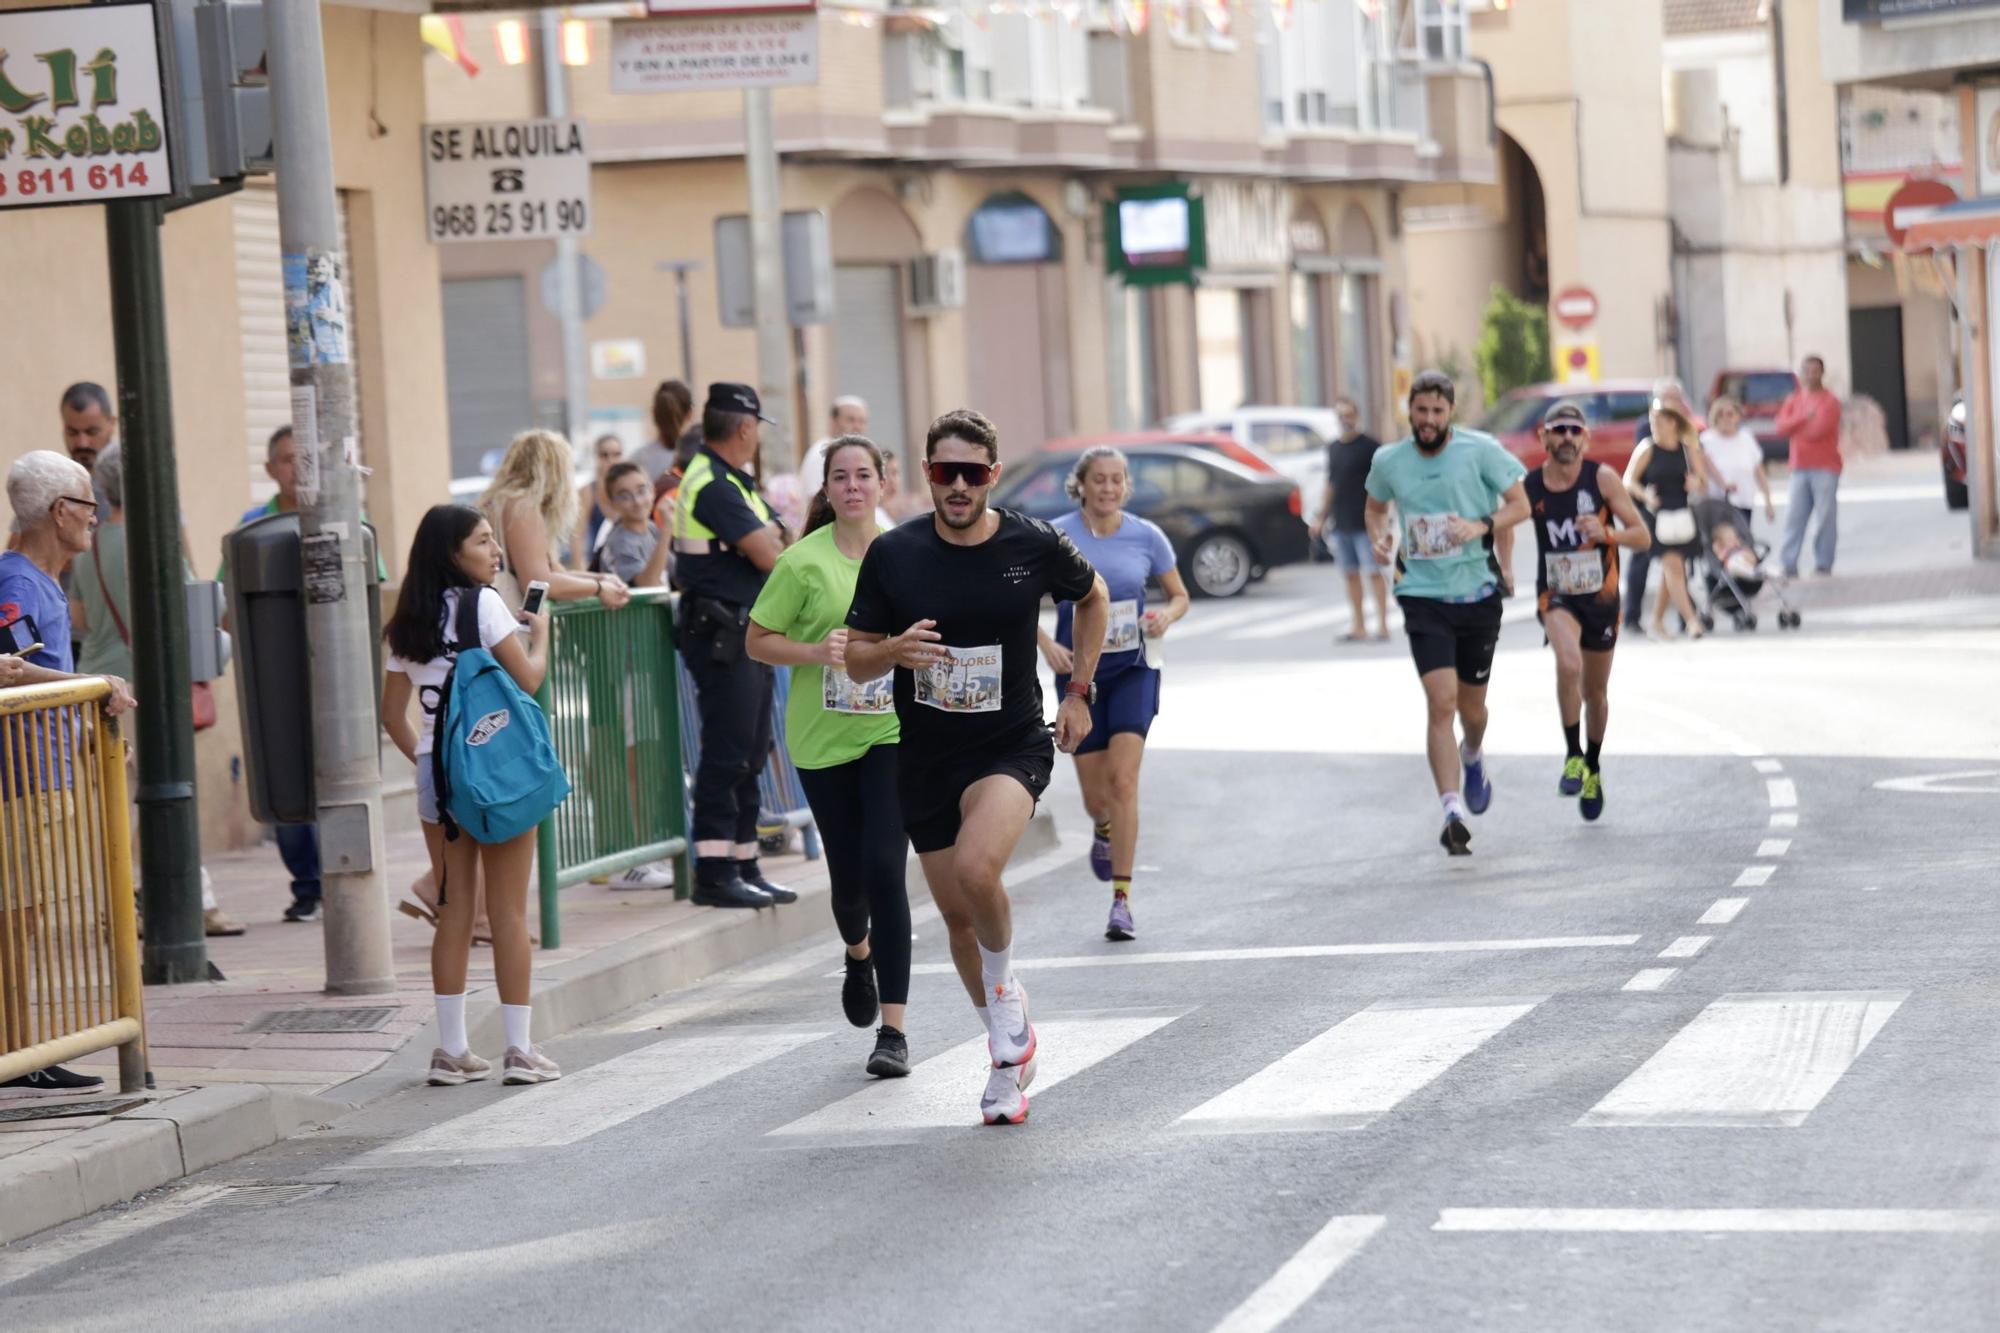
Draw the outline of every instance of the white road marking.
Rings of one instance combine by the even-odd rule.
[[[1516,939],[1257,947],[1148,953],[1110,952],[1089,955],[1015,959],[1015,966],[1030,978],[1034,971],[1100,967],[1184,963],[1259,961],[1304,958],[1522,951],[1585,948],[1622,948],[1638,944],[1640,934],[1608,936],[1551,937]],[[952,963],[929,963],[913,966],[912,975],[940,975],[956,973]]]
[[[2000,1234],[2000,1210],[1745,1208],[1592,1209],[1588,1208],[1444,1208],[1431,1230],[1469,1232],[1777,1233],[1885,1233]]]
[[[1876,782],[1873,788],[1883,791],[1924,794],[2000,794],[2000,770],[1971,770],[1929,775],[1888,779]]]
[[[1799,817],[1796,812],[1783,812],[1770,815],[1769,827],[1776,829],[1793,829],[1798,827]]]
[[[1747,867],[1741,871],[1731,888],[1751,888],[1763,886],[1769,882],[1774,875],[1776,867],[1766,865]]]
[[[1767,797],[1769,806],[1774,809],[1784,809],[1796,807],[1798,802],[1796,786],[1793,780],[1788,778],[1775,778],[1767,780]]]
[[[824,1032],[738,1030],[729,1033],[669,1038],[565,1076],[559,1081],[514,1093],[471,1112],[443,1122],[368,1155],[372,1158],[408,1154],[467,1153],[557,1147],[577,1142],[648,1113],[736,1074],[830,1035]]]
[[[966,1041],[918,1064],[905,1079],[878,1081],[815,1112],[770,1132],[770,1136],[852,1136],[980,1125],[978,1101],[992,1067],[985,1036]],[[1178,1014],[1056,1019],[1035,1023],[1038,1047],[1036,1078],[1028,1090],[1031,1103],[1044,1091],[1112,1056],[1176,1019]]]
[[[1333,627],[1351,621],[1351,612],[1346,606],[1315,609],[1258,624],[1240,630],[1231,637],[1236,641],[1268,640]],[[1398,613],[1391,613],[1392,628],[1399,618]]]
[[[1169,642],[1179,642],[1220,632],[1269,617],[1288,616],[1306,609],[1311,604],[1302,600],[1287,599],[1282,601],[1264,602],[1212,612],[1204,610],[1175,625],[1168,636]]]
[[[1239,1306],[1214,1327],[1213,1333],[1270,1333],[1285,1323],[1382,1229],[1387,1219],[1379,1215],[1335,1216]]]
[[[1765,757],[1753,759],[1752,763],[1755,770],[1761,774],[1775,774],[1783,772],[1783,762],[1774,758]]]
[[[1788,838],[1774,838],[1761,841],[1756,855],[1761,858],[1770,858],[1781,857],[1787,854],[1792,844],[1792,840]]]
[[[1353,1015],[1181,1117],[1180,1125],[1209,1132],[1260,1132],[1358,1129],[1368,1124],[1426,1086],[1536,1006],[1545,996],[1513,1002],[1478,1005],[1431,1003],[1380,1003]]]
[[[1748,898],[1739,897],[1718,899],[1698,920],[1697,924],[1710,925],[1727,924],[1734,921],[1748,902]]]
[[[1687,958],[1695,956],[1711,941],[1712,937],[1704,935],[1680,936],[1657,956],[1661,958]]]
[[[1907,998],[1907,992],[1809,992],[1724,995],[1718,998],[1577,1122],[1581,1126],[1793,1127],[1802,1124]]]
[[[1680,968],[1644,968],[1626,982],[1621,990],[1638,992],[1656,991],[1662,988],[1677,974]]]
[[[178,1220],[221,1201],[230,1192],[225,1184],[202,1184],[188,1187],[154,1202],[119,1213],[108,1214],[84,1226],[23,1247],[12,1247],[0,1252],[0,1288],[152,1228]]]

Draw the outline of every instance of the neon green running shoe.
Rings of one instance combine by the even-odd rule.
[[[1559,794],[1566,797],[1575,797],[1583,790],[1587,769],[1587,765],[1582,755],[1568,757],[1559,784]]]
[[[1604,807],[1603,783],[1601,772],[1587,772],[1583,780],[1579,809],[1582,816],[1586,821],[1594,821],[1600,817]]]

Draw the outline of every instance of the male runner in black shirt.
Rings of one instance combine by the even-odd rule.
[[[1023,989],[1011,973],[1011,907],[1001,876],[1052,774],[1055,747],[1072,754],[1090,730],[1094,674],[1108,621],[1110,603],[1104,584],[1066,536],[1044,522],[987,506],[988,493],[1001,472],[995,427],[977,412],[962,409],[939,417],[928,432],[925,464],[937,511],[879,536],[864,557],[850,611],[846,669],[860,683],[895,669],[894,698],[901,729],[898,785],[904,823],[947,927],[954,962],[987,1027],[993,1068],[980,1108],[986,1124],[1024,1121],[1037,1044]],[[1076,603],[1073,676],[1058,710],[1052,746],[1037,674],[1036,630],[1043,596]]]

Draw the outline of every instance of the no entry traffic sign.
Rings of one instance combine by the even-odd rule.
[[[1582,330],[1593,322],[1599,311],[1598,299],[1589,288],[1578,285],[1566,288],[1557,294],[1551,304],[1552,311],[1563,324],[1572,329]]]

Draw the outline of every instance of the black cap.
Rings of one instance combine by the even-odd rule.
[[[1550,408],[1544,420],[1544,424],[1552,424],[1560,420],[1567,420],[1588,426],[1588,418],[1581,404],[1574,399],[1566,399],[1558,402]]]
[[[778,424],[761,413],[761,402],[755,390],[748,385],[728,382],[715,382],[710,385],[704,410],[729,412],[751,415],[768,424]]]

